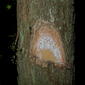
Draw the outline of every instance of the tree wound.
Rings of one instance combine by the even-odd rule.
[[[33,57],[37,56],[36,59],[36,63],[40,65],[43,64],[45,65],[46,67],[47,65],[44,64],[47,64],[47,62],[51,62],[55,64],[56,65],[64,65],[65,63],[65,55],[63,45],[60,34],[52,25],[46,22],[43,22],[41,25],[40,22],[38,27],[38,25],[34,26],[33,31],[33,33],[31,43],[31,47],[30,52],[31,56],[35,56]]]

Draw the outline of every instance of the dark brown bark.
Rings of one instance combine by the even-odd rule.
[[[73,0],[17,0],[17,26],[18,34],[19,42],[18,40],[17,58],[17,62],[18,78],[18,85],[72,85],[73,75],[73,71],[74,65],[73,67],[74,53],[74,48],[73,44],[74,38],[73,31],[74,33],[73,22],[73,5],[72,7]],[[29,54],[29,49],[31,41],[31,38],[33,27],[36,21],[39,21],[37,20],[42,20],[46,21],[55,25],[55,29],[59,30],[62,40],[63,44],[64,44],[66,64],[65,66],[61,68],[59,67],[54,66],[54,64],[48,64],[47,67],[43,67],[35,63],[31,62]]]

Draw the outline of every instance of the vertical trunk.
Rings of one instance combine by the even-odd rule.
[[[17,59],[17,63],[18,77],[18,85],[72,85],[73,75],[73,67],[74,51],[73,42],[74,38],[73,33],[74,29],[73,28],[73,8],[72,6],[73,0],[17,0],[17,28],[19,41],[18,39]],[[42,67],[41,65],[34,63],[36,62],[31,62],[30,53],[30,45],[32,45],[31,37],[33,34],[33,30],[37,29],[35,28],[34,27],[38,21],[41,22],[43,21],[46,22],[50,23],[50,26],[53,25],[55,26],[54,29],[58,30],[60,34],[62,41],[64,49],[65,56],[65,62],[66,60],[65,66],[62,67],[56,66],[53,64],[52,63],[48,64],[47,62],[46,66],[47,65],[46,67]],[[41,61],[40,63],[42,64]],[[42,27],[42,24],[41,25]]]

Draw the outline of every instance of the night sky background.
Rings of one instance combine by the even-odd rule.
[[[14,50],[12,50],[11,46],[12,46],[15,39],[16,39],[17,27],[16,9],[16,5],[17,1],[16,3],[17,0],[0,0],[0,85],[17,85],[17,76],[18,76],[16,67],[16,63],[14,61],[13,56],[14,56],[16,51]],[[75,59],[74,63],[76,68],[76,75],[75,73],[76,79],[78,84],[82,82],[80,82],[81,77],[79,76],[81,76],[80,71],[81,67],[80,69],[81,60],[80,55],[81,57],[81,41],[80,43],[81,39],[81,28],[80,30],[81,26],[83,29],[81,22],[82,20],[81,15],[82,17],[81,7],[82,3],[81,5],[80,0],[75,0],[76,5],[75,3],[74,6],[75,4],[75,11],[76,15],[75,22],[75,37],[76,35],[75,44]]]

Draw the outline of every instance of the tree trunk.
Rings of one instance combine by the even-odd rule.
[[[73,20],[73,8],[72,3],[73,5],[73,0],[17,0],[17,31],[18,41],[17,58],[17,64],[18,76],[17,81],[18,79],[18,85],[72,85],[73,82],[72,82],[74,78],[73,79],[74,64],[73,66],[74,54],[74,43],[73,45],[74,38],[73,31],[74,33]],[[37,28],[40,22],[41,23],[43,22],[45,25],[45,21],[48,25],[47,24],[47,29],[49,24],[50,27],[51,25],[55,27],[51,29],[59,30],[58,31],[61,37],[60,41],[61,40],[63,44],[64,51],[65,57],[64,55],[65,60],[64,65],[58,66],[60,65],[55,65],[55,62],[51,63],[47,62],[45,67],[44,65],[43,67],[42,58],[41,60],[39,64],[38,64],[34,61],[33,61],[32,57],[34,56],[30,55],[30,48],[33,44],[32,43],[32,37],[34,34],[34,30],[38,30]],[[36,28],[35,26],[36,24]],[[42,27],[42,24],[41,25]],[[36,57],[35,58],[36,60]]]

